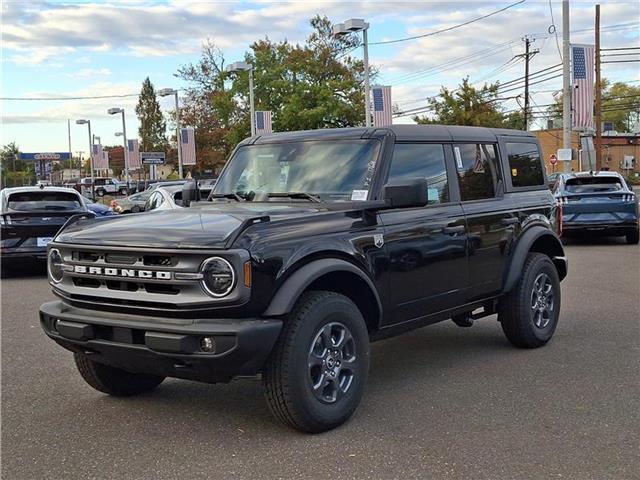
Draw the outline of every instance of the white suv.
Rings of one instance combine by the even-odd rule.
[[[118,181],[117,179],[105,177],[95,177],[94,180],[95,194],[100,197],[104,196],[106,194],[114,194],[127,195],[127,190],[126,183]],[[82,192],[85,195],[91,195],[91,177],[86,177],[81,180]]]

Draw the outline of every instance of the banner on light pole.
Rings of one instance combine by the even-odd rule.
[[[182,163],[184,165],[196,165],[195,133],[193,127],[188,127],[184,128],[181,128],[180,141],[179,149],[181,147]]]
[[[256,134],[258,135],[271,133],[273,132],[272,125],[272,111],[256,111],[255,116]]]
[[[129,169],[136,169],[141,167],[141,163],[139,147],[139,143],[137,139],[130,139],[127,141],[128,159]]]
[[[374,112],[373,118],[374,122],[374,126],[385,126],[392,125],[392,116],[391,91],[391,86],[374,86],[372,88]]]

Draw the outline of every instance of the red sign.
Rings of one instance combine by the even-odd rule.
[[[549,163],[552,165],[556,165],[558,161],[558,160],[555,154],[551,154],[549,158]]]

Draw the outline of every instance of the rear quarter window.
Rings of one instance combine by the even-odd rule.
[[[52,192],[41,191],[37,192],[22,192],[10,194],[7,201],[7,205],[8,209],[16,211],[59,210],[75,210],[81,208],[81,202],[76,194],[64,192]]]
[[[545,184],[542,162],[538,148],[537,143],[506,143],[512,187],[526,187],[541,186]]]

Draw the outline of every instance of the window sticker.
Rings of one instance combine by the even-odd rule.
[[[460,148],[458,147],[454,147],[454,151],[456,162],[457,167],[459,170],[463,170],[463,164],[461,156]]]
[[[354,190],[352,191],[351,200],[354,201],[366,201],[368,196],[368,190]]]
[[[511,172],[512,177],[516,177],[518,174],[518,170],[517,168],[513,168],[512,167]]]

